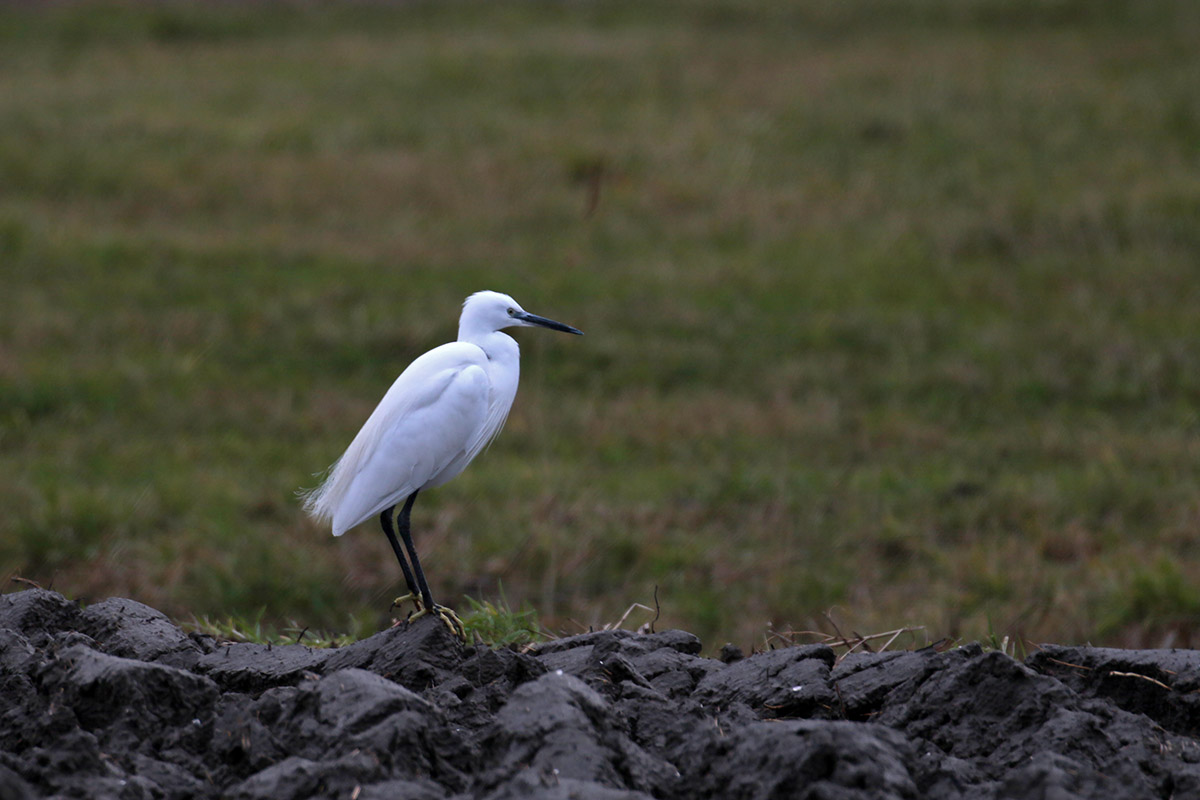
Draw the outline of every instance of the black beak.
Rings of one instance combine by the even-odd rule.
[[[568,325],[546,318],[525,312],[520,311],[512,315],[517,319],[521,320],[530,324],[539,326],[562,332],[579,335],[583,335],[582,331]]]

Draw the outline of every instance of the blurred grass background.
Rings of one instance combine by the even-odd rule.
[[[863,633],[917,623],[932,637],[1002,635],[1126,645],[1197,644],[1200,612],[1200,13],[1192,0],[708,0],[660,3],[594,2],[14,4],[0,10],[0,579],[19,575],[81,597],[131,596],[178,616],[244,614],[342,630],[381,616],[401,583],[386,542],[373,525],[336,540],[304,519],[294,494],[340,454],[395,376],[418,353],[454,337],[461,299],[482,287],[510,292],[528,309],[584,328],[584,339],[521,332],[524,381],[504,435],[464,475],[416,505],[414,530],[437,597],[455,606],[505,595],[556,631],[615,621],[632,602],[662,603],[660,626],[685,626],[714,645],[760,641],[766,626],[827,627],[822,612]]]

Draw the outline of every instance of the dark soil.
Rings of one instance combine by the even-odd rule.
[[[853,654],[839,662],[825,645],[780,649],[722,661],[701,657],[697,637],[677,630],[641,636],[617,630],[552,641],[527,654],[461,645],[437,620],[425,619],[340,649],[226,644],[184,633],[158,612],[131,600],[111,599],[82,610],[55,592],[30,590],[0,597],[0,800],[41,797],[188,798],[546,798],[1047,798],[1200,798],[1200,651],[1119,651],[1047,646],[1023,663],[973,645],[952,650]]]

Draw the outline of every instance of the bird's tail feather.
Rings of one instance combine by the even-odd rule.
[[[317,486],[311,488],[298,490],[297,495],[302,501],[304,511],[313,519],[318,522],[332,522],[333,512],[329,498],[330,490],[336,481],[338,462],[334,462],[324,473],[317,473],[315,477],[323,478]]]

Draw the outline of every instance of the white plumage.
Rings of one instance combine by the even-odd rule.
[[[304,494],[304,509],[317,520],[331,522],[335,537],[377,515],[397,555],[420,613],[435,609],[409,534],[409,513],[415,493],[442,485],[458,475],[502,429],[515,397],[519,378],[519,347],[502,329],[515,326],[540,326],[580,335],[580,330],[524,311],[511,296],[485,290],[471,295],[464,303],[456,342],[441,345],[420,356],[397,378],[339,460],[331,468],[325,482]],[[410,572],[391,528],[392,507],[405,503],[397,523],[414,570]],[[461,630],[461,623],[446,609],[438,611],[454,630]]]
[[[331,521],[335,537],[404,500],[415,491],[436,487],[455,477],[501,428],[515,395],[516,381],[511,381],[511,391],[504,393],[493,389],[494,382],[488,375],[490,360],[480,346],[462,341],[439,346],[416,359],[395,381],[320,488],[307,498],[306,508],[315,518]],[[485,424],[494,419],[491,431]]]
[[[487,290],[470,295],[464,303],[457,342],[441,345],[420,356],[397,378],[321,486],[305,495],[305,510],[316,519],[331,522],[335,537],[401,502],[415,491],[435,488],[457,476],[502,429],[515,397],[519,379],[519,348],[516,340],[500,331],[505,327],[537,325],[577,333],[576,329],[526,313],[511,296]]]

